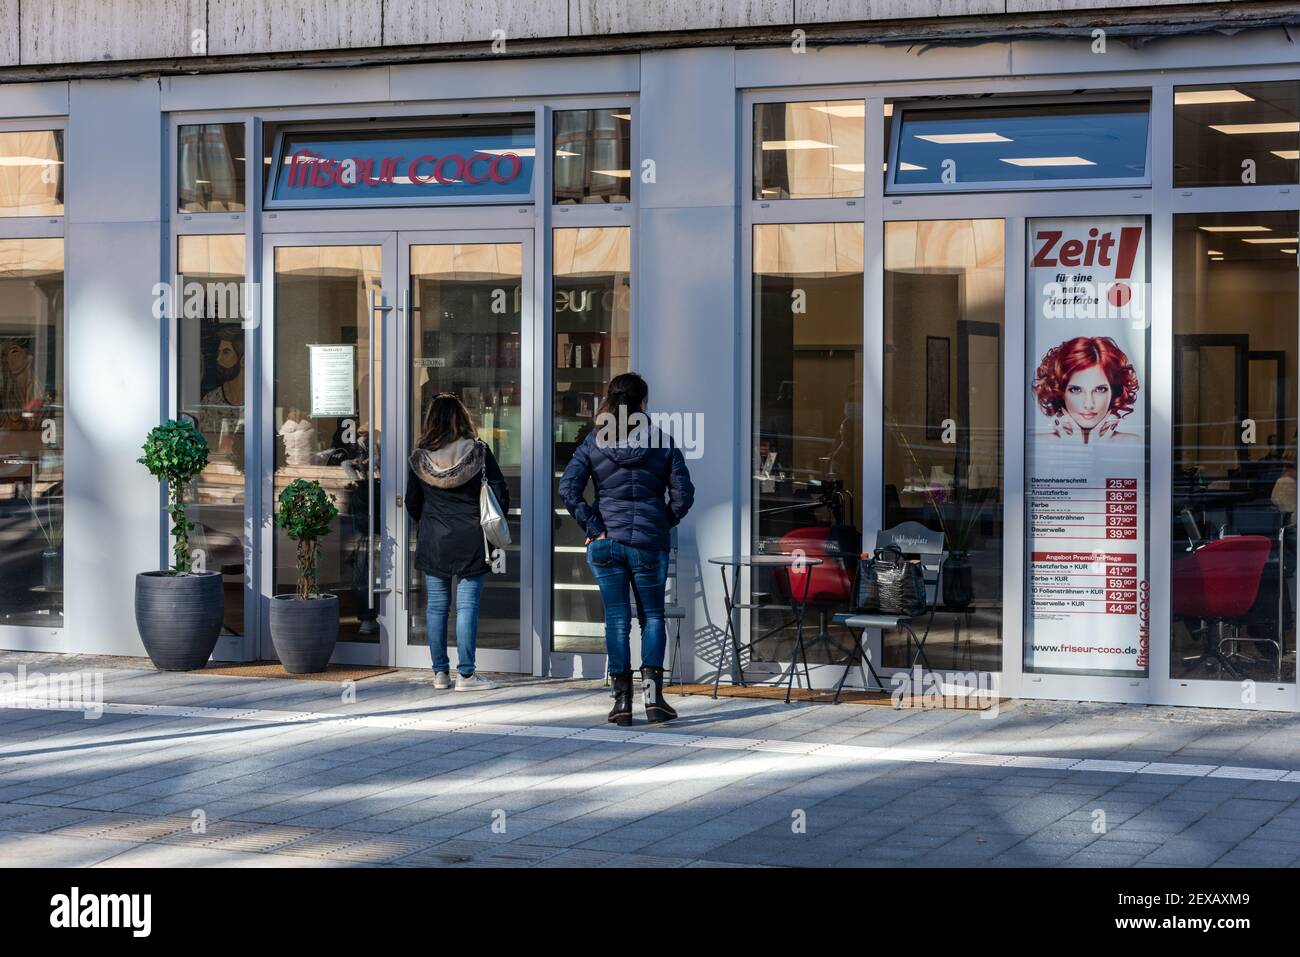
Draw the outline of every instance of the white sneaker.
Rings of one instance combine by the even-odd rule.
[[[475,691],[483,691],[495,689],[496,684],[484,678],[478,674],[478,672],[466,677],[458,675],[456,679],[455,688],[456,692]]]
[[[442,690],[449,689],[451,685],[450,677],[448,672],[436,672],[434,678],[434,688]]]

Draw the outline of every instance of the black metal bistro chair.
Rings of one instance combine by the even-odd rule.
[[[867,672],[874,678],[877,690],[885,691],[884,684],[876,671],[865,646],[867,631],[874,629],[902,629],[908,636],[908,652],[915,645],[916,650],[909,663],[909,669],[922,661],[928,671],[931,667],[925,652],[925,642],[929,635],[941,594],[941,572],[946,553],[943,548],[943,535],[915,522],[905,522],[890,529],[876,532],[875,549],[892,545],[899,548],[906,558],[920,561],[925,584],[926,607],[919,615],[913,616],[866,612],[837,613],[833,620],[856,634],[853,649],[835,691],[834,703],[838,703],[845,683],[855,665],[860,669],[864,690],[871,690]],[[862,575],[866,561],[860,561],[851,594],[856,598],[858,591],[858,578]],[[926,618],[924,628],[919,638],[912,624],[922,617]]]

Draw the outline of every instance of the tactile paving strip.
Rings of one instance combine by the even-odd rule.
[[[190,818],[167,817],[147,819],[120,826],[103,835],[106,839],[131,841],[138,843],[146,843],[178,832],[182,830],[188,831],[192,823]]]
[[[400,864],[408,866],[442,866],[465,863],[475,858],[476,856],[492,849],[492,845],[477,842],[457,840],[449,840],[433,846],[401,859]]]
[[[207,847],[232,837],[243,835],[260,827],[262,825],[246,822],[222,821],[214,821],[205,825],[204,830],[196,833],[193,829],[193,821],[190,827],[159,839],[159,843],[189,846]]]
[[[103,815],[47,832],[59,836],[87,838],[106,838],[126,841],[126,837],[113,837],[111,833],[128,825],[146,823],[149,819],[141,816],[112,814],[107,816]]]
[[[318,833],[316,829],[277,825],[261,826],[253,831],[221,839],[207,846],[216,849],[266,853],[300,839]]]
[[[321,831],[301,838],[290,843],[269,849],[270,853],[302,857],[322,858],[344,850],[356,844],[362,843],[366,839],[366,835],[337,831]]]

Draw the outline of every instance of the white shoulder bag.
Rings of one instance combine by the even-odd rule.
[[[510,544],[511,540],[507,519],[486,477],[486,465],[481,471],[480,502],[480,523],[483,531],[486,559],[490,562],[493,547],[504,547]]]

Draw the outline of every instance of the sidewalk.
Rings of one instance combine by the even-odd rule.
[[[97,720],[29,698],[0,710],[0,864],[12,866],[879,866],[1300,866],[1300,716],[1155,707],[1010,701],[992,718],[973,712],[672,696],[681,718],[669,725],[643,725],[619,730],[603,720],[611,700],[599,682],[505,677],[493,693],[434,691],[429,673],[405,670],[356,682],[354,701],[334,682],[156,673],[142,660],[2,653],[0,673],[102,675],[103,714]]]

